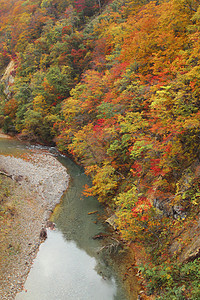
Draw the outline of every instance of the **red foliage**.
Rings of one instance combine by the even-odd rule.
[[[142,214],[142,215],[140,219],[141,220],[143,221],[148,219],[148,216],[147,215],[143,215],[143,213],[144,213],[149,210],[152,206],[151,202],[150,201],[150,200],[145,197],[139,197],[138,200],[135,205],[133,209],[132,207],[132,216],[135,217],[136,217]]]
[[[86,8],[86,4],[85,0],[77,0],[73,1],[75,2],[75,8],[77,12],[81,12]]]
[[[84,56],[86,55],[87,51],[86,49],[77,49],[79,50],[72,49],[71,52],[71,54],[73,58],[73,63],[78,66],[81,67],[82,67],[82,66],[84,62]]]
[[[134,177],[135,176],[140,177],[142,172],[142,165],[140,163],[136,162],[134,162],[134,163],[131,167],[131,171]]]
[[[97,123],[98,124],[94,125],[93,130],[95,132],[101,132],[103,128],[104,122],[105,124],[105,119],[99,119],[98,118]]]
[[[162,170],[159,166],[160,159],[151,159],[151,171],[154,176],[158,176],[158,175],[162,174]]]

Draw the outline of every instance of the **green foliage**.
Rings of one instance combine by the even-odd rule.
[[[46,75],[46,77],[49,87],[50,93],[52,92],[51,90],[53,89],[53,93],[54,95],[58,95],[61,97],[67,97],[71,86],[72,84],[71,74],[71,70],[70,67],[63,67],[61,71],[58,66],[51,66],[48,71]]]
[[[200,263],[200,259],[196,259],[193,261],[182,264],[178,264],[174,261],[171,262],[167,261],[159,265],[149,265],[141,266],[140,269],[145,276],[145,278],[147,281],[147,287],[149,294],[156,292],[159,296],[155,299],[165,299],[163,300],[172,299],[198,299],[200,295],[199,287],[200,273],[199,269]]]
[[[101,119],[102,118],[110,118],[114,116],[115,114],[115,106],[111,103],[106,102],[102,102],[98,107],[97,105],[97,109],[99,113],[97,116],[97,118]]]
[[[27,103],[31,103],[32,97],[32,93],[30,85],[30,80],[26,77],[22,77],[16,80],[14,89],[15,93],[15,97],[19,104],[20,105],[26,105]]]
[[[48,143],[52,141],[54,134],[52,129],[51,131],[51,127],[53,127],[54,122],[58,120],[57,119],[56,116],[51,116],[51,115],[44,117],[42,116],[41,112],[30,109],[29,109],[25,112],[24,117],[23,127],[22,134],[26,136],[27,136],[28,139],[39,141],[41,140],[46,142]]]
[[[14,125],[12,120],[9,116],[5,116],[4,120],[3,121],[3,126],[2,128],[4,133],[9,133],[14,131]]]
[[[145,155],[145,152],[148,152],[148,150],[152,149],[152,144],[147,143],[143,140],[141,141],[136,141],[133,146],[131,150],[130,156],[135,160],[136,159],[141,157],[141,155]]]

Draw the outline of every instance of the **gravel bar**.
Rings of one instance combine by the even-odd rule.
[[[22,157],[6,156],[0,155],[0,171],[4,172],[11,177],[10,181],[14,182],[15,187],[11,197],[15,197],[15,212],[10,221],[9,226],[0,237],[1,243],[6,249],[5,254],[0,262],[0,300],[6,300],[15,299],[16,293],[22,290],[25,281],[29,272],[34,259],[41,243],[40,234],[41,229],[46,226],[47,221],[55,206],[59,203],[62,196],[68,187],[69,183],[69,176],[66,169],[52,154],[45,150],[33,150],[31,154],[26,154]]]

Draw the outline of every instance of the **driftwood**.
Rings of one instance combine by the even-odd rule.
[[[200,257],[200,248],[198,248],[195,252],[189,255],[184,261],[184,263],[191,262],[192,262],[196,259]]]
[[[89,211],[88,215],[94,214],[98,212],[98,210],[90,212]]]
[[[99,249],[98,253],[99,253],[103,250],[109,250],[107,251],[111,254],[112,253],[116,253],[118,251],[120,244],[121,246],[121,241],[118,240],[112,237],[111,238],[113,241],[113,243],[109,243],[109,244],[104,246]]]
[[[10,175],[2,171],[0,171],[0,175],[2,175],[10,178],[13,179],[12,176],[13,175]]]
[[[101,239],[111,236],[108,234],[104,233],[100,233],[92,237],[94,240],[97,239]]]
[[[17,181],[15,182],[19,182],[23,180],[23,176],[21,175],[10,175],[3,171],[0,171],[0,175],[1,175],[11,178],[11,179]]]

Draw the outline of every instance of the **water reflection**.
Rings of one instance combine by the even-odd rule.
[[[114,279],[104,279],[95,271],[96,263],[95,258],[87,255],[83,250],[79,249],[73,241],[67,243],[60,231],[48,231],[48,238],[46,242],[42,244],[37,257],[34,263],[34,267],[31,271],[25,286],[26,290],[16,296],[16,300],[33,300],[40,299],[44,300],[48,299],[71,300],[77,299],[84,300],[108,300],[115,299],[117,288]]]
[[[105,226],[98,219],[97,214],[88,215],[88,213],[97,210],[100,216],[103,210],[97,199],[90,197],[84,197],[82,194],[83,188],[85,184],[90,184],[89,178],[84,174],[83,169],[78,166],[68,158],[59,157],[58,159],[66,166],[70,177],[70,186],[63,198],[60,205],[56,209],[52,216],[52,221],[56,222],[56,231],[48,231],[48,238],[41,246],[25,285],[27,292],[23,291],[16,296],[16,300],[56,300],[118,300],[127,300],[124,291],[118,282],[116,277],[113,273],[112,268],[106,260],[98,255],[98,251],[102,246],[101,241],[92,239],[97,233],[105,231]]]

